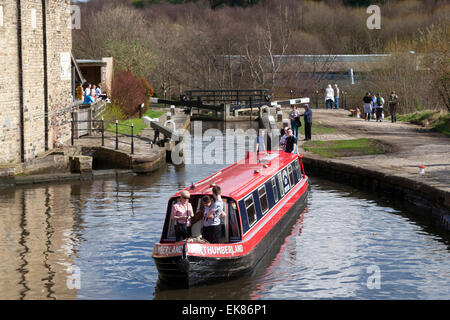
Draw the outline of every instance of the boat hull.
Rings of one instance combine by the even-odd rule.
[[[183,243],[179,243],[179,249],[177,254],[168,257],[154,256],[155,263],[159,273],[160,285],[163,287],[172,286],[190,287],[227,280],[239,277],[253,270],[273,245],[278,242],[279,238],[284,236],[286,229],[290,229],[306,206],[306,201],[309,189],[306,180],[306,187],[301,189],[301,194],[297,198],[283,214],[276,223],[270,226],[270,230],[255,244],[248,244],[252,246],[250,250],[231,256],[213,257],[193,255],[189,255],[187,248],[189,244]],[[273,223],[268,221],[267,224]]]

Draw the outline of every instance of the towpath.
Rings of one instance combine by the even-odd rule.
[[[392,123],[387,120],[377,123],[374,119],[369,122],[359,118],[349,117],[349,112],[344,110],[313,110],[313,121],[323,125],[336,128],[338,132],[327,134],[313,135],[312,140],[332,140],[345,139],[372,138],[380,140],[391,146],[391,152],[385,154],[347,157],[334,159],[330,161],[352,165],[358,167],[381,172],[387,175],[392,175],[410,179],[416,182],[420,182],[443,191],[447,195],[445,201],[450,206],[450,159],[450,138],[440,133],[428,131],[420,126],[407,123]],[[426,165],[425,175],[418,175],[419,165]],[[318,155],[302,150],[305,156],[320,159]],[[299,138],[304,137],[303,131]],[[300,141],[301,146],[305,141]]]

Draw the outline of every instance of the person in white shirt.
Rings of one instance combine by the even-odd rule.
[[[94,101],[98,101],[97,100],[95,89],[91,89],[91,97],[92,97]]]
[[[334,91],[331,85],[332,84],[329,84],[325,91],[325,95],[326,109],[330,108],[331,109],[333,108],[334,100]]]
[[[85,98],[86,96],[90,96],[91,94],[91,84],[88,84],[88,85],[85,90],[84,93]]]

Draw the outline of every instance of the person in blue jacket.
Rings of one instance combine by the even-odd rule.
[[[311,140],[311,136],[312,120],[312,111],[308,104],[304,104],[303,106],[305,110],[303,114],[299,115],[304,117],[305,129],[305,139],[303,140]]]
[[[90,95],[86,95],[84,100],[83,103],[84,104],[96,103],[95,102],[95,101],[91,94]]]

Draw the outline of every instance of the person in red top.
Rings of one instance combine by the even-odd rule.
[[[190,197],[190,192],[183,190],[180,194],[181,196],[178,202],[173,205],[172,210],[172,218],[175,223],[175,229],[176,241],[181,241],[191,236],[191,219],[194,215],[192,206],[189,201]]]

